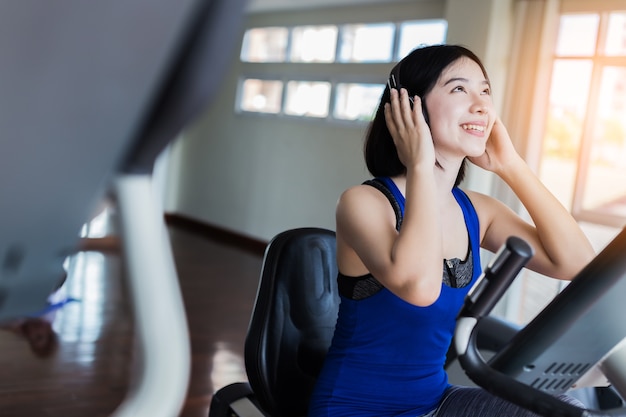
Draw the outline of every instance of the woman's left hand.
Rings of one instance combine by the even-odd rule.
[[[468,158],[472,163],[486,170],[499,174],[513,158],[517,158],[519,156],[513,145],[508,132],[502,121],[498,117],[493,125],[490,136],[487,141],[485,151],[481,156]]]

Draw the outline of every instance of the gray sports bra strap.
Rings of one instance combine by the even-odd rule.
[[[395,213],[396,219],[396,230],[400,230],[402,222],[403,216],[402,211],[400,205],[392,192],[386,185],[384,182],[377,178],[365,181],[363,184],[372,186],[382,192],[387,198],[390,202]]]

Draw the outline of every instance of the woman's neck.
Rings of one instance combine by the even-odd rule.
[[[437,195],[438,200],[442,203],[447,203],[452,196],[451,191],[454,186],[458,172],[458,168],[455,172],[450,169],[445,169],[438,167],[434,167],[434,179],[436,183]],[[392,178],[395,183],[404,196],[406,196],[406,184],[407,178],[406,173]]]

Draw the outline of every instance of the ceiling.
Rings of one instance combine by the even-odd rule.
[[[392,3],[407,2],[412,1],[414,2],[422,0],[248,0],[247,12],[262,12],[282,10],[304,9],[334,6],[357,5],[361,4]]]

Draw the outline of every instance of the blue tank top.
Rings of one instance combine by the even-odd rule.
[[[361,299],[348,298],[342,294],[333,340],[314,390],[309,409],[308,417],[351,416],[367,417],[402,416],[419,416],[436,408],[449,384],[444,367],[446,356],[455,328],[457,315],[471,286],[481,274],[479,224],[475,210],[466,194],[456,186],[452,192],[463,213],[469,237],[473,267],[472,279],[469,285],[458,288],[452,288],[442,283],[442,290],[436,302],[427,307],[419,307],[408,303],[383,287],[372,295]],[[384,182],[390,190],[404,213],[404,198],[391,179],[383,178]]]

